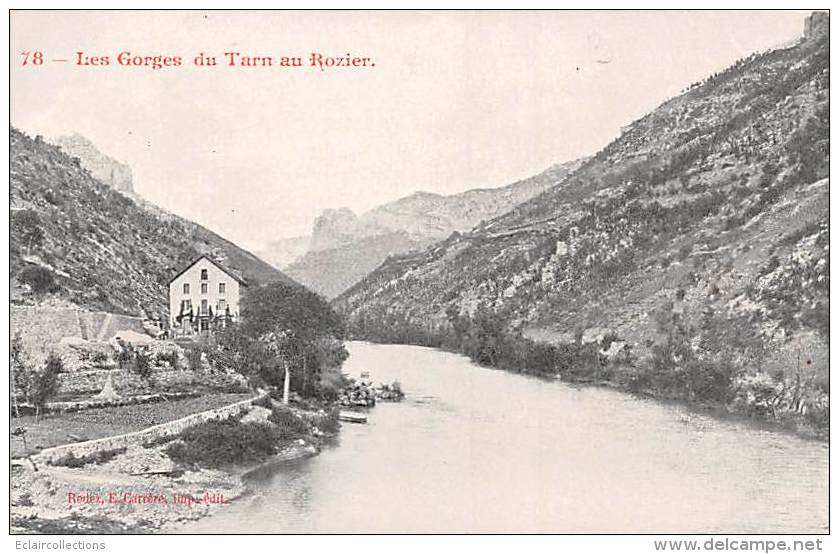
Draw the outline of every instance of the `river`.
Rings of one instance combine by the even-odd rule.
[[[253,493],[182,529],[193,533],[424,532],[501,532],[600,533],[604,532],[821,533],[828,530],[828,445],[761,428],[747,422],[715,419],[683,408],[596,387],[577,387],[480,367],[461,356],[427,348],[352,342],[345,372],[354,376],[367,369],[375,382],[400,381],[408,396],[401,404],[381,403],[370,411],[367,425],[344,423],[338,443],[324,448],[318,456],[289,464],[253,482]]]

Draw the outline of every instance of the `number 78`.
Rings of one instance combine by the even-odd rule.
[[[28,51],[23,51],[19,54],[23,57],[22,65],[25,66],[30,63],[34,65],[43,65],[43,53],[39,51],[32,52]]]

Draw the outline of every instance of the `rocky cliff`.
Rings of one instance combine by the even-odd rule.
[[[375,269],[390,255],[400,254],[425,247],[449,236],[453,233],[467,231],[483,221],[494,218],[560,182],[571,171],[580,165],[581,160],[554,166],[536,176],[500,188],[490,189],[475,189],[448,196],[423,192],[418,192],[378,207],[359,216],[347,208],[324,211],[315,222],[312,237],[306,254],[284,268],[293,278],[330,298],[340,293]],[[267,259],[273,258],[273,254],[266,254]]]
[[[130,167],[100,152],[91,141],[79,134],[56,137],[52,142],[71,157],[79,158],[82,166],[89,171],[94,178],[118,191],[128,195],[134,195],[132,172]]]
[[[829,46],[825,13],[809,19],[804,37],[792,47],[754,55],[707,79],[624,128],[622,135],[564,179],[537,196],[464,234],[452,236],[425,250],[393,257],[334,301],[360,337],[404,341],[406,336],[451,334],[456,315],[486,313],[503,322],[509,332],[553,342],[612,335],[630,343],[639,353],[656,342],[659,312],[700,315],[715,314],[746,319],[776,351],[779,364],[806,363],[827,373],[827,329],[829,316],[828,183],[829,143]]]

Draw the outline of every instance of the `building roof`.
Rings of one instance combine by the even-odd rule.
[[[170,284],[187,271],[203,259],[207,261],[241,284],[242,285],[247,286],[247,281],[235,273],[230,269],[226,268],[216,261],[205,255],[201,255],[185,266],[185,267],[169,280],[167,284]]]

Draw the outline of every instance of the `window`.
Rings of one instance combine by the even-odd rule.
[[[208,270],[206,269],[201,269],[201,280],[207,280],[208,278]]]
[[[204,298],[201,302],[201,313],[203,314],[207,314],[208,312],[208,301]]]
[[[220,294],[224,294],[226,291],[226,283],[220,281],[218,291]]]
[[[181,303],[181,314],[185,314],[190,312],[192,308],[191,301],[192,300],[183,300]]]
[[[203,294],[207,294],[208,292],[208,284],[206,283],[201,283],[201,293]]]
[[[184,283],[183,286],[183,294],[189,294],[190,292],[190,287],[189,283]]]
[[[227,307],[227,304],[225,300],[219,300],[217,304],[217,312],[221,313],[222,314],[224,313]]]

